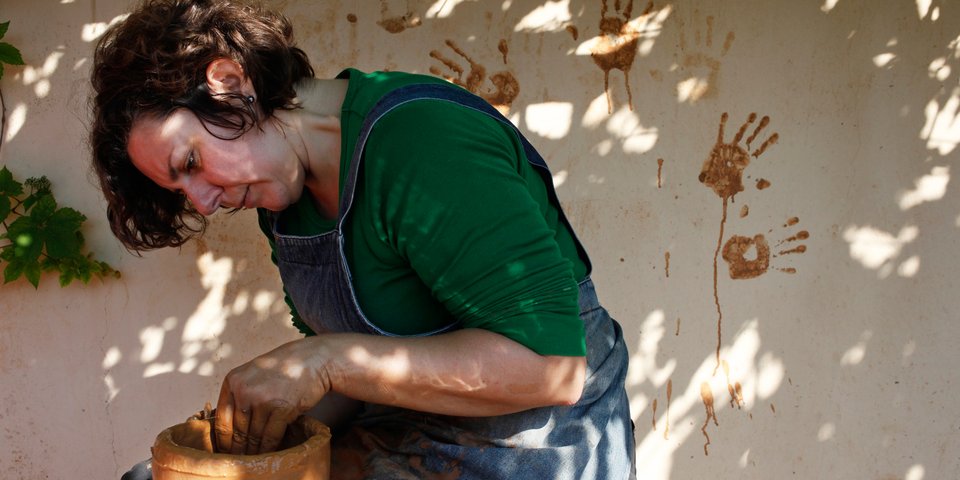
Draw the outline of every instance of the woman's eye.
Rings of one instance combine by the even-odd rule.
[[[198,163],[195,156],[195,152],[190,152],[185,162],[184,166],[184,170],[188,172],[192,171],[198,167]]]

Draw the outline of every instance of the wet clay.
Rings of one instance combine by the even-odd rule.
[[[714,399],[711,388],[707,382],[703,382],[701,385],[701,395],[706,411],[706,418],[702,427],[701,430],[706,440],[704,446],[704,451],[705,455],[709,455],[708,448],[711,442],[707,430],[710,420],[713,419],[715,426],[718,426],[718,422],[714,406]]]
[[[509,51],[509,47],[507,42],[505,39],[501,39],[498,44],[498,49],[502,55],[503,63],[507,65],[507,58]]]
[[[772,185],[771,184],[768,180],[760,178],[762,179],[757,180],[756,184],[756,188],[759,190],[763,190],[770,187]]]
[[[214,453],[212,418],[199,418],[195,416],[183,423],[170,427],[159,434],[152,449],[153,480],[199,480],[203,479],[242,480],[328,480],[330,476],[330,430],[322,423],[309,417],[302,416],[288,426],[279,451],[257,455],[238,455]]]
[[[579,39],[579,32],[576,26],[570,25],[569,25],[565,27],[566,31],[571,34],[573,40],[576,41]]]
[[[727,384],[728,392],[730,396],[730,405],[732,409],[735,405],[739,409],[741,409],[743,404],[742,387],[738,381],[733,386],[730,382],[730,371],[729,364],[724,360],[722,364],[725,373]]]
[[[666,251],[664,255],[665,261],[665,274],[666,278],[669,278],[670,274],[670,252]]]

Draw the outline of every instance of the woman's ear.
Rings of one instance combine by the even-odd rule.
[[[251,95],[255,93],[250,79],[245,74],[241,65],[237,62],[228,58],[219,58],[210,62],[206,69],[206,76],[208,88],[212,93],[219,94],[234,93],[246,96]]]

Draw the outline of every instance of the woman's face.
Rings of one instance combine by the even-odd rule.
[[[201,215],[210,215],[220,208],[252,208],[259,207],[275,211],[282,210],[300,198],[304,182],[304,169],[293,149],[273,124],[264,124],[263,129],[253,128],[237,139],[225,140],[211,134],[193,113],[185,109],[178,109],[164,119],[142,117],[134,122],[127,145],[127,150],[136,168],[161,187],[183,193]],[[211,125],[211,130],[221,136],[229,138],[231,132]]]

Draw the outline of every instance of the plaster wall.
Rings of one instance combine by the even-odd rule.
[[[474,1],[457,0],[273,1],[291,20],[320,77],[333,76],[342,68],[403,70],[477,80],[467,86],[504,107],[550,162],[560,198],[592,255],[600,297],[623,326],[632,355],[628,383],[636,429],[639,478],[753,478],[952,479],[960,467],[960,418],[956,413],[960,330],[956,243],[960,238],[960,206],[956,181],[960,119],[960,18],[957,5],[939,0],[674,1],[534,0]],[[205,239],[178,249],[131,256],[110,235],[84,143],[91,50],[100,31],[130,7],[118,0],[1,0],[0,21],[13,21],[4,40],[20,47],[28,66],[7,68],[1,84],[8,122],[0,159],[17,177],[48,175],[60,202],[84,212],[87,248],[122,272],[122,278],[60,288],[54,276],[45,276],[37,290],[22,280],[0,288],[0,478],[114,478],[147,455],[155,434],[216,398],[221,377],[233,367],[294,337],[275,269],[250,212],[215,217]],[[745,189],[735,195],[719,194],[698,179],[711,159],[749,160],[740,175]],[[759,243],[770,246],[766,269]]]

